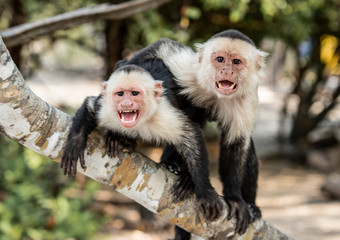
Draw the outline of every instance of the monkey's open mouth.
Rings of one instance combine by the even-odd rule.
[[[121,122],[124,127],[132,127],[137,123],[136,119],[137,120],[139,116],[139,111],[137,110],[132,110],[130,111],[118,111],[118,114],[120,118]]]
[[[215,82],[217,90],[222,94],[230,94],[236,91],[238,85],[235,83],[231,81],[227,80],[223,80]]]
[[[224,80],[216,82],[216,84],[217,88],[226,89],[227,89],[231,90],[236,89],[237,85],[237,84],[227,80]]]

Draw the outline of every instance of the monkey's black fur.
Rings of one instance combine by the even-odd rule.
[[[123,71],[127,73],[134,71],[136,72],[136,66],[142,68],[150,74],[155,80],[162,81],[162,85],[165,90],[163,97],[174,107],[183,114],[185,134],[180,138],[184,140],[176,144],[170,143],[165,139],[166,146],[174,151],[180,158],[185,160],[181,164],[190,174],[190,181],[195,183],[194,187],[189,189],[194,189],[197,197],[199,209],[203,212],[205,218],[212,220],[219,216],[222,209],[222,203],[219,197],[211,185],[209,179],[208,162],[208,158],[201,130],[201,125],[190,120],[204,113],[203,109],[194,107],[191,103],[182,97],[178,97],[177,91],[179,87],[173,79],[173,76],[160,59],[154,58],[148,59],[138,59],[138,61],[121,61],[118,63],[115,71]],[[100,125],[100,120],[98,117],[98,112],[101,107],[103,95],[101,94],[97,97],[87,97],[73,119],[73,122],[62,157],[61,166],[64,170],[64,174],[74,176],[76,173],[77,160],[80,159],[81,166],[85,168],[84,153],[88,136],[94,129]],[[136,139],[119,134],[121,133],[110,130],[106,132],[106,148],[109,156],[115,156],[117,149],[117,141],[124,145],[125,148],[130,149],[135,147],[136,143]],[[174,188],[174,202],[178,201],[182,199],[186,196],[186,192],[180,191],[180,188]],[[159,109],[156,111],[167,111],[167,109]],[[169,131],[178,131],[178,129],[169,129]]]
[[[252,45],[255,46],[254,42],[248,37],[240,32],[236,30],[231,29],[229,30],[223,31],[212,36],[210,39],[212,39],[220,37],[235,39],[241,40],[247,42]]]
[[[241,234],[245,232],[249,224],[257,218],[261,218],[261,211],[255,204],[257,186],[258,170],[258,163],[253,142],[250,136],[245,136],[230,142],[228,140],[229,127],[222,127],[222,123],[218,122],[221,129],[221,136],[219,166],[219,172],[223,187],[223,195],[230,208],[228,217],[237,216],[236,232]],[[169,169],[180,175],[180,180],[176,186],[183,195],[195,187],[197,187],[195,182],[190,181],[190,171],[196,168],[189,169],[185,161],[172,146],[166,145],[162,154],[161,161],[167,165]],[[156,58],[163,59],[182,51],[193,51],[186,46],[168,39],[162,39],[139,51],[129,62],[134,63]],[[210,109],[205,109],[205,106],[198,107],[194,107],[186,97],[179,93],[181,89],[176,83],[172,88],[180,108],[184,110],[191,120],[202,126],[207,121],[218,121],[215,115],[212,115]],[[249,38],[236,30],[229,30],[214,35],[210,39],[222,37],[245,41],[251,45],[255,46],[254,42]],[[190,239],[190,233],[176,226],[176,234],[175,239]],[[168,45],[168,50],[166,54],[158,51],[163,44]],[[172,73],[173,63],[170,62],[167,66]],[[245,149],[245,141],[250,139],[250,145]]]

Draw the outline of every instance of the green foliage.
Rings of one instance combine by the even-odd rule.
[[[185,16],[191,19],[196,20],[200,18],[202,13],[202,12],[199,8],[195,7],[191,7],[193,6],[189,7],[188,7],[184,14],[185,14]]]
[[[29,22],[38,20],[53,16],[59,14],[85,7],[93,5],[94,5],[99,1],[93,0],[46,0],[42,1],[40,0],[22,0],[22,4],[24,5],[25,12],[28,13],[27,16]]]
[[[197,22],[192,22],[192,28],[197,23],[201,26],[200,30],[204,34],[203,24],[206,26],[212,26],[218,24],[219,31],[229,28],[237,28],[250,35],[256,40],[258,34],[262,38],[269,36],[280,38],[286,41],[288,44],[295,45],[319,32],[331,32],[339,37],[340,23],[340,2],[336,0],[278,0],[274,1],[270,0],[238,0],[234,1],[224,0],[201,0],[194,5],[202,11],[201,21]]]
[[[54,162],[24,147],[13,141],[0,137],[0,154],[1,161],[0,170],[0,240],[35,239],[33,240],[48,239],[92,239],[93,234],[97,232],[100,226],[104,223],[104,219],[89,210],[93,192],[99,185],[93,181],[89,181],[85,186],[85,190],[81,192],[80,196],[68,197],[70,188],[75,189],[79,188],[76,183],[62,175],[61,171],[56,162]]]
[[[153,11],[148,11],[142,14],[137,14],[134,18],[135,22],[138,23],[133,25],[131,30],[129,34],[130,34],[131,38],[129,37],[132,41],[129,42],[129,43],[133,44],[135,41],[132,40],[137,40],[136,37],[137,35],[138,37],[138,33],[144,32],[144,35],[146,43],[149,44],[157,40],[162,37],[171,37],[173,33],[169,28],[163,19],[161,15],[157,14],[157,12]]]

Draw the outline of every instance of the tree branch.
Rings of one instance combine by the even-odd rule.
[[[233,235],[235,224],[235,219],[228,221],[226,203],[222,217],[213,222],[206,221],[197,209],[194,194],[177,204],[173,203],[170,191],[177,177],[156,163],[139,153],[128,154],[120,152],[118,157],[113,159],[105,155],[104,142],[101,136],[95,132],[90,135],[85,159],[87,167],[84,171],[78,166],[80,172],[97,181],[110,186],[117,191],[134,200],[151,211],[158,214],[164,219],[206,239],[226,239],[232,235],[231,239],[290,239],[261,218],[251,225],[243,236]],[[11,58],[0,36],[0,132],[17,141],[27,147],[58,162],[71,124],[71,117],[49,105],[34,94],[27,86],[23,78]]]
[[[332,99],[330,103],[326,106],[325,107],[319,114],[312,119],[311,129],[314,129],[326,116],[337,104],[337,99],[339,95],[340,97],[340,84],[334,91],[332,95]]]
[[[153,8],[157,7],[172,0],[136,0],[117,4],[103,4],[84,8],[73,11],[55,16],[31,23],[26,23],[1,31],[0,34],[8,47],[11,47],[28,42],[35,38],[52,33],[57,30],[65,29],[85,23],[92,22],[96,20],[109,19],[122,19],[144,11]]]

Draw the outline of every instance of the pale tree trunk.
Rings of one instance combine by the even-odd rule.
[[[105,154],[102,137],[95,131],[90,136],[85,160],[87,167],[85,171],[78,167],[80,172],[97,181],[110,186],[114,189],[137,202],[164,219],[206,239],[227,239],[227,236],[234,236],[228,239],[290,239],[270,224],[260,219],[253,223],[243,236],[233,235],[235,220],[227,221],[226,216],[228,210],[226,206],[222,217],[213,222],[206,221],[196,207],[194,194],[177,204],[173,204],[170,190],[177,177],[156,163],[137,152],[130,154],[120,152],[117,158],[110,158]],[[23,78],[11,58],[1,38],[0,40],[0,132],[33,150],[56,161],[60,158],[63,146],[71,124],[71,117],[61,111],[56,109],[36,96],[27,86]]]

